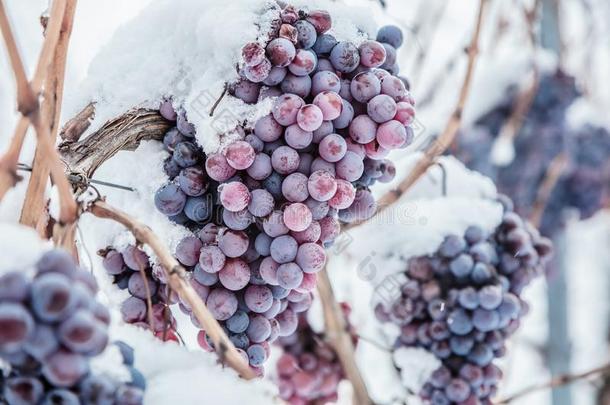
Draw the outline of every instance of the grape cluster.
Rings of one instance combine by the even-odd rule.
[[[463,235],[448,235],[434,254],[409,259],[405,273],[406,281],[401,287],[401,296],[391,302],[378,302],[375,311],[379,320],[396,324],[402,328],[394,346],[420,347],[429,351],[442,362],[442,366],[434,371],[420,393],[422,398],[436,404],[490,404],[502,374],[499,368],[493,364],[493,360],[506,354],[505,341],[519,326],[521,317],[527,312],[527,305],[521,298],[522,289],[536,276],[542,273],[552,249],[552,243],[514,213],[510,199],[500,196],[504,211],[501,223],[490,236],[477,226],[468,227]]]
[[[112,277],[115,284],[121,289],[127,289],[130,295],[121,305],[121,313],[124,321],[152,331],[154,335],[164,341],[172,341],[179,342],[176,332],[176,322],[168,306],[177,302],[177,296],[166,283],[165,274],[161,267],[151,265],[148,255],[138,247],[131,245],[121,251],[112,248],[99,251],[104,256],[103,265],[108,275]],[[152,315],[150,315],[147,303],[148,295],[150,293]],[[140,269],[145,273],[144,278]]]
[[[313,331],[307,320],[306,312],[299,316],[299,325],[296,332],[291,336],[279,338],[277,344],[282,347],[283,352],[276,365],[280,398],[292,405],[319,405],[337,402],[337,386],[345,377],[342,367],[335,351],[325,340],[323,335]],[[352,326],[348,325],[353,343],[357,344],[357,336]],[[346,303],[341,304],[346,319],[348,319],[350,308]]]
[[[591,216],[602,207],[610,191],[610,168],[606,161],[610,148],[610,135],[607,130],[586,125],[576,130],[569,128],[566,118],[567,110],[579,94],[573,78],[559,71],[552,74],[543,75],[531,106],[514,141],[515,159],[506,167],[497,166],[490,160],[491,150],[497,136],[513,112],[518,98],[514,90],[509,91],[505,100],[483,116],[470,128],[459,135],[456,156],[472,169],[479,171],[493,179],[501,192],[511,196],[519,213],[524,216],[529,216],[552,160],[563,153],[571,161],[551,193],[539,227],[544,235],[552,235],[563,226],[566,208],[576,208],[583,219]]]
[[[104,351],[108,343],[109,311],[95,299],[98,287],[93,275],[78,268],[68,253],[59,249],[46,252],[36,264],[35,273],[31,279],[26,270],[10,272],[0,276],[0,358],[10,365],[10,369],[0,376],[0,402],[13,405],[30,404],[49,405],[53,404],[86,405],[100,404],[135,405],[142,403],[145,386],[145,379],[133,366],[133,349],[121,342],[117,343],[132,376],[130,383],[121,383],[105,375],[93,375],[89,369],[89,360]]]
[[[192,274],[192,283],[216,319],[220,321],[232,341],[249,359],[250,365],[260,371],[268,353],[268,343],[280,336],[289,336],[297,329],[299,313],[309,308],[318,273],[326,263],[325,247],[331,245],[340,232],[340,223],[366,219],[375,214],[376,204],[368,187],[377,181],[388,182],[395,176],[394,164],[385,158],[390,150],[407,146],[413,138],[414,103],[403,80],[397,77],[396,50],[402,43],[402,32],[395,26],[382,27],[375,40],[365,40],[358,46],[350,41],[337,41],[329,32],[332,25],[330,15],[322,10],[306,11],[287,6],[278,9],[275,28],[268,38],[243,46],[239,72],[243,79],[230,86],[230,94],[249,104],[267,97],[273,97],[273,110],[250,127],[237,128],[244,137],[227,145],[218,153],[204,154],[195,142],[195,129],[182,110],[175,110],[170,99],[160,104],[160,115],[177,124],[165,134],[163,143],[170,156],[163,165],[170,180],[155,193],[155,203],[158,210],[172,220],[189,228],[194,234],[179,242],[175,256]],[[199,341],[203,348],[210,349],[210,341],[202,330]],[[188,305],[182,302],[181,309],[190,315]]]

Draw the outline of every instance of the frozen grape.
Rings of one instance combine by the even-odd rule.
[[[326,254],[321,246],[315,243],[305,243],[298,247],[298,252],[296,258],[296,262],[303,272],[308,273],[315,273],[321,270],[324,266],[326,262]]]
[[[404,144],[406,140],[406,131],[404,126],[400,122],[395,120],[391,120],[380,125],[378,129],[376,138],[380,145],[384,148],[389,150],[398,148]]]
[[[219,234],[218,241],[218,246],[224,255],[230,258],[236,258],[242,255],[247,251],[248,247],[249,241],[248,237],[246,233],[242,231],[227,230]]]
[[[286,128],[284,136],[286,143],[291,147],[295,149],[303,149],[310,145],[314,136],[312,131],[303,130],[300,126],[296,124],[292,124]]]
[[[337,186],[337,190],[335,194],[328,202],[331,207],[339,210],[341,209],[345,209],[352,205],[355,198],[356,189],[349,181],[338,179],[336,181]]]
[[[260,85],[244,79],[239,81],[231,86],[231,94],[248,104],[256,103],[259,97],[260,89]]]
[[[299,165],[300,160],[299,155],[295,150],[287,146],[280,146],[272,153],[271,160],[272,165],[275,171],[281,174],[289,174],[295,172]]]
[[[267,55],[273,66],[280,67],[287,67],[291,63],[294,58],[296,54],[296,50],[294,46],[291,42],[284,38],[275,38],[267,45],[266,50]]]
[[[314,97],[313,104],[319,108],[322,113],[323,121],[329,121],[334,120],[340,116],[343,106],[342,100],[340,96],[335,92],[329,91],[323,91]]]
[[[315,53],[309,50],[303,49],[299,49],[296,53],[295,57],[291,63],[288,67],[289,71],[296,76],[304,76],[308,75],[313,72],[316,66],[317,62],[317,57]]]
[[[390,96],[383,94],[376,96],[368,102],[367,107],[367,111],[369,116],[376,122],[380,124],[387,122],[393,119],[397,112],[397,107],[395,102]]]
[[[211,154],[213,155],[208,155],[205,164],[206,172],[210,178],[217,181],[222,182],[227,180],[232,177],[235,173],[235,169],[230,166],[225,157],[221,154]]]
[[[202,243],[199,239],[194,236],[188,236],[180,241],[176,247],[176,257],[183,265],[188,266],[194,266],[199,261],[200,251],[202,247]]]
[[[324,115],[321,109],[316,105],[312,104],[308,104],[300,108],[297,114],[297,122],[299,127],[303,130],[312,132],[319,128],[323,120]]]
[[[329,59],[337,71],[344,73],[349,73],[355,70],[360,63],[360,57],[358,49],[353,43],[344,41],[339,43],[332,48]]]
[[[337,134],[330,134],[325,137],[319,144],[319,153],[322,158],[327,161],[332,163],[337,162],[342,159],[345,155],[347,150],[347,145],[345,139],[341,136]]]
[[[212,214],[212,206],[211,202],[209,198],[203,197],[188,197],[186,203],[184,207],[184,214],[191,220],[197,222],[204,222],[209,219]]]
[[[340,129],[344,129],[349,127],[354,117],[354,110],[352,104],[342,98],[341,101],[342,105],[340,114],[334,119],[332,123],[335,128]]]
[[[232,167],[237,170],[242,170],[246,169],[251,166],[255,158],[255,154],[254,150],[250,144],[244,141],[236,141],[227,146],[224,151],[224,155],[226,159],[228,164]]]
[[[329,71],[318,71],[312,78],[312,86],[311,93],[314,97],[323,92],[328,91],[339,93],[341,88],[340,81],[339,77],[333,72]]]
[[[341,160],[336,163],[336,176],[340,179],[346,180],[350,182],[353,182],[359,179],[362,175],[364,171],[364,165],[362,157],[353,152],[348,150],[345,155]]]
[[[186,203],[187,197],[177,184],[170,183],[160,188],[155,194],[154,199],[156,208],[165,215],[170,216],[176,215],[182,212]]]
[[[183,169],[180,173],[178,177],[178,183],[181,189],[186,195],[191,196],[199,196],[203,194],[207,189],[208,185],[205,178],[205,174],[203,169],[195,166],[191,166]]]
[[[360,63],[364,66],[369,68],[373,68],[380,67],[385,62],[386,58],[386,51],[382,44],[376,41],[368,40],[361,44],[359,48],[360,56]]]
[[[237,310],[238,302],[234,293],[222,288],[217,288],[210,291],[205,304],[216,319],[221,321],[229,319]]]
[[[399,48],[403,42],[403,35],[401,29],[396,26],[391,25],[387,25],[379,29],[377,36],[377,41],[388,44],[395,48]]]
[[[250,193],[245,184],[235,181],[229,183],[223,184],[219,187],[220,197],[220,201],[224,208],[234,212],[241,211],[247,207],[251,199]]]
[[[244,295],[245,302],[249,309],[257,313],[263,313],[270,309],[273,302],[273,298],[271,290],[268,287],[260,285],[251,285],[246,288]],[[249,339],[253,340],[249,333]],[[254,324],[254,318],[252,322]]]
[[[304,204],[300,203],[293,203],[284,208],[284,222],[287,228],[293,231],[304,231],[311,224],[312,220],[312,214],[308,207]]]
[[[298,32],[297,41],[297,48],[307,49],[311,48],[315,43],[317,39],[317,35],[315,27],[309,22],[302,20],[298,20],[294,25]]]
[[[377,132],[378,126],[376,122],[372,120],[369,116],[365,115],[358,115],[351,123],[349,126],[349,134],[351,138],[355,141],[360,144],[367,144],[375,139]]]
[[[350,92],[354,99],[362,103],[366,103],[374,97],[381,93],[381,83],[374,73],[370,72],[362,72],[355,76],[350,85]]]

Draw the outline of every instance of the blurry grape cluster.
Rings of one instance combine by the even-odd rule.
[[[29,269],[9,272],[0,276],[0,359],[10,367],[0,372],[0,402],[13,405],[30,404],[84,404],[137,405],[143,402],[145,383],[144,377],[133,367],[133,350],[123,342],[116,343],[123,355],[123,361],[131,373],[131,381],[127,383],[118,381],[106,375],[96,375],[90,372],[90,359],[104,351],[108,344],[108,326],[110,322],[110,312],[94,298],[99,289],[94,277],[89,273],[77,267],[72,258],[67,252],[57,249],[45,253],[37,263],[32,275]]]
[[[104,256],[103,265],[108,275],[112,277],[115,284],[121,289],[127,289],[130,295],[126,300],[121,303],[121,314],[124,321],[152,331],[154,335],[164,341],[170,340],[179,342],[176,332],[176,322],[168,305],[176,303],[178,299],[177,294],[173,293],[166,281],[163,269],[158,266],[151,266],[148,255],[137,247],[131,245],[120,251],[111,248],[99,253]],[[150,315],[147,301],[150,297],[152,312]],[[145,277],[141,276],[143,271]]]
[[[335,351],[325,339],[323,335],[312,330],[307,318],[307,312],[299,315],[299,325],[296,332],[292,335],[278,339],[277,344],[282,348],[283,352],[276,365],[280,398],[292,405],[319,405],[337,402],[338,396],[338,385],[345,377],[342,366]],[[341,303],[341,307],[346,320],[348,320],[351,309],[346,303]],[[348,323],[348,329],[354,345],[358,342],[355,330]]]
[[[531,106],[514,140],[515,159],[506,166],[495,165],[490,158],[494,142],[515,109],[517,97],[515,90],[509,91],[505,100],[478,120],[473,127],[465,130],[459,137],[455,155],[468,166],[492,178],[501,192],[511,196],[519,213],[524,216],[530,216],[552,161],[562,154],[569,160],[551,194],[541,219],[540,228],[543,234],[550,236],[562,227],[565,221],[566,209],[576,209],[582,219],[588,218],[608,203],[610,191],[610,165],[607,158],[610,153],[610,133],[606,129],[589,125],[574,129],[570,128],[566,119],[567,110],[579,95],[574,78],[559,71],[542,76]]]
[[[310,307],[317,274],[326,264],[326,250],[340,234],[340,223],[368,219],[377,207],[369,188],[375,181],[388,182],[395,176],[394,164],[385,158],[390,150],[405,147],[413,140],[414,103],[403,79],[397,77],[396,50],[404,41],[400,29],[390,25],[379,30],[376,40],[365,40],[359,44],[337,40],[329,32],[332,25],[330,14],[322,10],[309,11],[287,6],[278,8],[273,32],[258,41],[244,45],[239,71],[242,78],[230,86],[231,95],[251,104],[268,97],[274,97],[271,112],[257,121],[252,128],[238,128],[244,137],[225,146],[217,153],[205,154],[196,144],[194,127],[188,120],[183,110],[175,110],[170,99],[160,103],[160,114],[177,125],[166,133],[163,143],[170,156],[164,166],[170,181],[155,193],[156,208],[172,220],[189,228],[195,234],[181,241],[175,250],[176,257],[192,274],[192,283],[216,319],[221,322],[231,340],[258,373],[262,374],[264,362],[268,356],[268,342],[294,334],[298,324],[298,314]],[[203,348],[211,349],[208,338],[202,330],[198,339]],[[180,307],[190,316],[190,310],[184,303]]]
[[[527,305],[521,298],[523,288],[540,273],[551,255],[552,243],[516,214],[509,199],[501,195],[499,198],[504,210],[502,221],[490,236],[477,226],[468,227],[463,235],[448,235],[434,254],[409,259],[404,274],[407,280],[401,287],[401,296],[394,301],[378,303],[375,309],[378,320],[395,324],[402,329],[394,347],[416,347],[428,350],[441,361],[442,366],[434,371],[420,393],[421,397],[435,404],[490,404],[502,374],[499,368],[493,364],[493,359],[504,356],[506,339],[519,327],[521,317],[527,313]]]

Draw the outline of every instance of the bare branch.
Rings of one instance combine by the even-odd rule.
[[[460,127],[463,112],[469,93],[472,80],[478,52],[479,39],[486,7],[488,0],[480,0],[476,25],[475,30],[468,49],[468,64],[466,74],[460,92],[457,104],[443,132],[437,139],[424,153],[423,157],[418,161],[413,169],[405,179],[401,182],[397,188],[385,194],[378,202],[378,210],[374,217],[378,215],[399,199],[404,193],[410,189],[435,161],[453,142]],[[347,230],[358,225],[361,223],[355,222],[346,227]]]
[[[16,81],[18,109],[21,113],[25,115],[37,108],[37,103],[36,96],[32,91],[28,82],[25,68],[21,59],[15,39],[11,29],[10,24],[6,10],[2,1],[0,1],[0,29],[4,38],[9,57]]]
[[[221,361],[225,362],[244,378],[249,380],[256,376],[243,358],[237,351],[216,320],[209,311],[200,297],[189,283],[187,273],[184,269],[171,254],[167,248],[150,228],[130,216],[126,213],[109,205],[103,201],[96,201],[88,210],[97,217],[113,220],[120,223],[130,230],[139,242],[147,244],[155,253],[166,274],[168,284],[179,296],[185,302],[189,304],[196,318],[213,341],[215,349]]]
[[[171,123],[163,118],[157,110],[135,109],[107,122],[98,130],[79,142],[64,142],[59,147],[60,154],[70,172],[81,173],[90,178],[100,165],[121,150],[134,150],[142,140],[161,140],[166,131],[171,127]],[[84,110],[91,110],[91,106],[87,106]]]
[[[610,364],[605,364],[605,365],[577,374],[565,374],[557,376],[546,382],[533,385],[524,389],[495,403],[498,405],[507,404],[518,399],[530,394],[541,390],[550,389],[570,384],[576,381],[585,379],[602,374],[606,374],[610,373]]]
[[[369,396],[366,386],[355,359],[355,352],[351,337],[347,331],[345,318],[334,294],[326,268],[324,268],[318,273],[317,284],[317,289],[319,294],[323,309],[325,324],[325,335],[338,356],[344,371],[354,390],[354,404],[359,405],[372,405],[373,403]]]
[[[58,35],[57,44],[54,51],[52,60],[45,79],[43,100],[41,108],[41,114],[43,121],[49,125],[51,141],[55,143],[60,116],[63,97],[64,80],[69,40],[71,35],[76,7],[76,0],[67,0]],[[20,223],[34,228],[38,222],[45,217],[42,213],[45,203],[43,195],[46,187],[50,171],[46,156],[38,145],[35,154],[32,167],[32,173],[30,177],[26,194],[21,213]],[[54,29],[54,24],[47,24],[48,29]],[[50,21],[58,22],[53,16]]]
[[[84,133],[89,127],[95,115],[95,103],[91,102],[81,111],[74,117],[66,122],[66,123],[59,133],[61,139],[66,142],[77,142]]]

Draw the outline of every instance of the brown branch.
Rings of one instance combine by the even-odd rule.
[[[95,103],[91,102],[81,111],[77,115],[66,122],[59,134],[61,139],[66,142],[78,142],[80,138],[89,127],[95,115]]]
[[[600,374],[605,374],[610,373],[610,364],[607,364],[581,373],[573,374],[565,374],[554,377],[548,381],[543,383],[533,385],[524,389],[497,402],[496,405],[508,404],[508,403],[537,391],[554,388],[570,384],[576,381],[585,379]]]
[[[189,304],[196,318],[212,340],[216,351],[221,361],[225,362],[245,379],[253,379],[255,375],[253,371],[239,354],[218,323],[207,308],[201,298],[189,283],[187,272],[171,254],[167,248],[151,229],[122,211],[111,206],[103,201],[95,201],[88,210],[97,217],[113,220],[120,223],[130,230],[138,242],[147,244],[155,253],[166,275],[168,285],[176,292],[183,301]]]
[[[134,150],[142,140],[161,140],[166,131],[171,127],[171,123],[164,119],[157,110],[135,109],[107,122],[98,130],[79,142],[64,142],[59,147],[59,152],[69,171],[83,174],[90,178],[100,165],[121,150]],[[90,105],[85,108],[90,110]]]
[[[331,345],[337,354],[344,371],[354,390],[354,404],[359,405],[372,405],[373,403],[369,396],[366,386],[355,359],[355,351],[351,337],[347,331],[345,318],[334,294],[326,267],[318,273],[317,288],[323,309],[325,324],[325,335]]]
[[[50,138],[53,144],[56,141],[62,103],[66,64],[69,41],[72,30],[76,4],[76,0],[67,0],[58,35],[57,43],[44,83],[44,94],[41,112],[44,122],[49,124]],[[46,154],[37,146],[32,166],[32,173],[29,179],[27,190],[21,212],[20,223],[33,227],[37,226],[38,222],[44,219],[43,211],[45,206],[44,194],[50,170]],[[51,23],[46,26],[52,28]],[[50,21],[54,21],[54,17]]]
[[[369,221],[377,216],[400,198],[404,193],[410,189],[435,161],[453,142],[460,127],[463,111],[469,94],[478,52],[479,39],[486,7],[488,0],[480,0],[476,25],[475,30],[468,49],[468,64],[466,74],[460,92],[457,104],[442,134],[431,144],[406,178],[401,181],[397,188],[386,193],[378,202],[378,209],[376,213]],[[350,223],[345,229],[350,229],[366,221]]]
[[[64,223],[71,223],[75,221],[77,207],[73,197],[71,187],[64,174],[56,150],[50,140],[50,127],[45,118],[40,116],[38,105],[36,104],[33,109],[26,112],[22,110],[22,120],[26,119],[26,124],[18,123],[17,130],[22,130],[23,133],[16,132],[12,142],[19,145],[23,143],[22,139],[28,127],[27,120],[34,126],[37,136],[38,144],[42,149],[51,167],[52,178],[57,185],[59,193],[61,209],[60,214],[60,221]],[[38,94],[46,73],[58,39],[66,4],[65,0],[55,0],[52,5],[51,14],[45,38],[32,83],[28,85],[32,94]],[[0,179],[0,200],[6,192],[14,183],[15,160],[13,165],[10,159],[18,159],[20,147],[16,154],[8,157],[3,156],[0,168],[6,168]],[[0,11],[0,24],[4,26],[3,30],[5,39],[8,49],[15,45],[3,6]],[[25,74],[18,70],[23,66],[22,62],[12,63],[17,80]],[[13,57],[20,60],[18,53],[14,53]]]
[[[10,61],[16,80],[17,93],[18,111],[25,115],[37,108],[36,96],[29,84],[23,63],[19,53],[15,38],[12,32],[10,24],[3,1],[0,1],[0,29],[3,35]]]
[[[550,163],[544,177],[542,182],[539,187],[529,220],[535,227],[539,227],[546,207],[553,190],[568,165],[568,158],[565,153],[561,153],[554,158]]]

